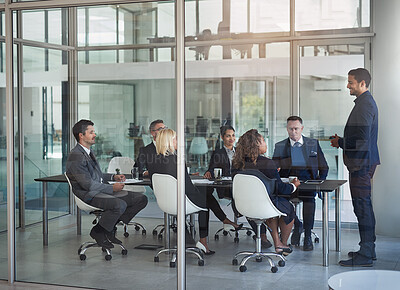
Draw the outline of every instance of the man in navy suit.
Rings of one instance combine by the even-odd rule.
[[[336,134],[331,137],[331,147],[343,148],[343,156],[344,162],[349,172],[349,180],[354,212],[357,218],[360,237],[360,250],[355,252],[349,252],[348,255],[351,259],[338,261],[341,266],[372,266],[373,262],[376,258],[375,247],[375,219],[371,199],[371,182],[376,168],[380,163],[377,141],[378,133],[378,109],[374,99],[368,89],[371,79],[369,72],[363,68],[358,68],[349,71],[348,76],[348,83],[347,87],[350,91],[350,95],[356,96],[355,104],[349,116],[344,129],[344,136],[340,137]]]
[[[90,147],[95,143],[96,134],[93,125],[95,124],[89,120],[81,120],[74,125],[72,132],[78,143],[70,152],[66,165],[66,172],[71,183],[74,194],[84,202],[88,204],[103,210],[102,216],[97,224],[91,229],[90,236],[101,246],[107,248],[114,248],[113,244],[121,244],[122,242],[116,238],[116,225],[120,220],[126,224],[130,222],[135,215],[146,206],[148,201],[146,196],[140,193],[127,191],[123,190],[124,186],[122,182],[126,179],[124,175],[115,175],[103,173]],[[107,182],[112,180],[118,182],[111,185]]]
[[[297,116],[292,116],[287,119],[287,129],[289,137],[275,144],[273,159],[280,170],[279,173],[281,177],[297,176],[301,181],[310,180],[325,180],[327,176],[329,168],[326,161],[320,146],[318,140],[305,137],[302,134],[304,128],[302,119]],[[316,192],[302,192],[299,197],[303,202],[303,217],[305,237],[304,238],[303,250],[308,251],[314,250],[311,237],[311,231],[314,225],[315,205],[315,200]],[[295,224],[291,240],[292,245],[299,245],[302,228],[301,222],[296,218]]]

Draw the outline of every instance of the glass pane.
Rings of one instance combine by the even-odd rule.
[[[304,123],[304,129],[303,133],[305,136],[318,139],[330,169],[329,170],[328,179],[348,179],[347,170],[343,162],[341,149],[337,149],[330,146],[329,136],[336,134],[343,135],[343,130],[348,116],[354,105],[354,98],[350,96],[347,87],[347,72],[351,69],[359,67],[364,67],[364,44],[346,44],[341,45],[322,45],[306,46],[300,47],[301,54],[300,63],[300,115],[303,119]],[[347,182],[343,188],[343,199],[342,206],[345,208],[342,212],[342,221],[351,222],[356,222],[353,212],[348,184]],[[321,211],[317,211],[316,218],[321,219]],[[335,205],[332,201],[331,206]]]
[[[67,44],[67,28],[66,26],[68,14],[67,13],[67,9],[62,9],[43,10],[37,11],[22,11],[22,34],[24,39],[32,40],[42,42],[60,44]]]
[[[370,5],[369,0],[324,0],[320,1],[308,0],[297,0],[295,3],[295,27],[296,31],[317,30],[333,29],[348,28],[369,27],[370,23]]]

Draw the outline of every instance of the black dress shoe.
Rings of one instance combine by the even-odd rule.
[[[357,251],[350,251],[349,253],[348,251],[348,255],[351,259],[352,258],[360,253]],[[372,260],[377,260],[376,254],[375,253],[372,257]]]
[[[94,228],[97,226],[93,227],[90,233],[90,235],[96,242],[99,246],[110,249],[113,248],[114,248],[114,246],[107,238],[104,231],[97,229]]]
[[[348,260],[343,260],[339,261],[339,265],[346,267],[371,267],[373,266],[373,262],[371,258],[368,258],[360,254],[358,254],[352,258]]]
[[[303,249],[305,251],[312,251],[313,249],[313,245],[312,241],[311,236],[305,236],[304,240]]]
[[[118,244],[121,245],[122,243],[122,241],[117,238],[116,237],[116,233],[117,229],[115,226],[114,228],[111,232],[107,232],[106,235],[107,239],[112,243],[114,244]]]
[[[292,233],[291,240],[291,245],[298,246],[300,245],[300,240],[301,234],[303,231],[303,226],[301,223],[300,226],[297,227],[295,226]]]

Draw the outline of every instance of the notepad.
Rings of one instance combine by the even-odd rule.
[[[325,181],[323,180],[307,180],[306,179],[305,184],[321,184]]]

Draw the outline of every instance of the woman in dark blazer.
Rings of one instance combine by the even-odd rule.
[[[275,218],[267,220],[267,226],[271,229],[271,233],[274,243],[276,252],[279,253],[287,254],[291,252],[291,248],[286,244],[293,225],[295,215],[294,208],[287,199],[277,196],[280,195],[286,195],[290,196],[292,192],[294,192],[300,184],[298,179],[294,180],[292,184],[283,183],[280,178],[279,174],[274,161],[263,156],[267,151],[267,147],[264,138],[259,134],[257,130],[253,129],[248,131],[243,135],[240,138],[237,145],[235,155],[233,159],[234,174],[235,174],[241,171],[252,170],[256,170],[260,172],[266,177],[270,179],[275,179],[275,192],[269,192],[271,200],[278,209],[287,215],[278,219]],[[266,233],[263,233],[264,238],[266,239]],[[278,226],[280,229],[280,237],[279,234]],[[261,174],[258,178],[263,177]]]
[[[163,129],[157,134],[156,145],[157,156],[156,156],[154,161],[148,167],[150,177],[151,179],[154,173],[167,174],[177,178],[177,160],[176,151],[177,147],[176,142],[176,133],[171,129]],[[209,211],[200,211],[198,217],[200,240],[195,246],[201,249],[207,256],[216,253],[213,251],[209,250],[207,241],[209,222]],[[206,198],[206,194],[199,191],[193,184],[186,170],[185,171],[185,193],[189,200],[199,207],[204,208],[210,208]]]

